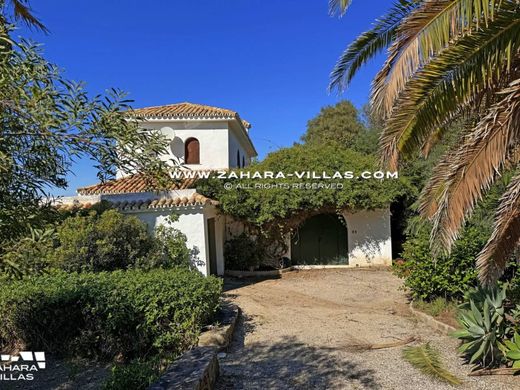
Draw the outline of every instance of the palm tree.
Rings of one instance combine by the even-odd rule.
[[[396,170],[400,160],[411,156],[418,151],[425,155],[454,120],[466,119],[470,124],[457,145],[442,158],[420,197],[420,213],[434,222],[431,237],[432,249],[436,252],[440,249],[449,251],[466,219],[470,216],[476,204],[504,170],[516,171],[520,162],[520,0],[400,0],[383,16],[376,21],[372,29],[360,35],[342,54],[331,74],[330,89],[344,90],[361,66],[383,50],[387,50],[386,61],[374,79],[371,92],[371,109],[386,123],[380,138],[381,161],[383,165]],[[476,260],[480,279],[483,284],[493,284],[502,273],[508,260],[520,241],[520,174],[517,174],[510,182],[500,201],[495,217],[494,232]],[[344,13],[350,2],[345,0],[330,0],[331,12]]]
[[[47,28],[43,24],[34,14],[29,4],[29,0],[0,0],[0,6],[1,14],[6,15],[6,8],[10,8],[10,12],[14,17],[15,20],[19,20],[26,24],[27,26],[36,28],[44,32],[48,32]],[[2,20],[1,16],[0,20]]]

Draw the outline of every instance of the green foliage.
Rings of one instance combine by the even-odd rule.
[[[124,216],[115,210],[109,210],[99,216],[94,213],[84,216],[78,216],[67,218],[57,230],[57,238],[59,242],[59,246],[54,252],[56,266],[69,271],[109,271],[117,269],[125,269],[139,263],[143,263],[143,259],[149,254],[153,246],[153,239],[147,231],[146,225],[137,218],[132,216]]]
[[[417,1],[409,0],[401,0],[395,2],[389,10],[375,21],[371,29],[362,33],[351,43],[346,48],[337,61],[330,77],[329,90],[337,89],[339,92],[343,92],[348,86],[355,75],[366,63],[389,46],[395,37],[399,24],[417,4]],[[338,13],[342,15],[346,10],[351,1],[345,0],[329,0],[330,13]]]
[[[103,385],[102,390],[145,390],[159,378],[161,371],[161,362],[160,357],[156,356],[148,360],[138,359],[134,360],[127,364],[123,365],[119,364],[113,366],[109,377]]]
[[[234,270],[248,270],[259,266],[264,259],[265,255],[265,246],[261,239],[252,239],[249,234],[243,233],[225,242],[224,249],[224,255],[226,268]]]
[[[374,209],[387,207],[397,197],[407,193],[410,189],[405,180],[385,179],[355,179],[364,171],[378,171],[375,158],[351,150],[339,148],[332,145],[303,145],[297,144],[290,148],[284,148],[267,156],[262,162],[252,165],[245,170],[236,172],[282,172],[287,173],[313,171],[319,174],[350,171],[354,173],[354,178],[324,180],[293,176],[282,179],[273,179],[241,178],[229,181],[237,188],[232,191],[224,189],[224,180],[213,179],[199,184],[198,190],[206,195],[219,200],[222,211],[235,217],[260,227],[266,224],[276,224],[303,211],[323,208],[336,209]],[[332,183],[340,184],[343,188],[324,187]],[[302,183],[308,188],[292,188]]]
[[[438,297],[429,302],[422,300],[418,300],[414,301],[414,306],[418,309],[434,317],[436,317],[444,313],[451,312],[455,312],[457,308],[455,303],[446,299],[442,297]]]
[[[442,297],[456,300],[462,298],[466,290],[477,285],[477,272],[475,268],[475,258],[485,243],[488,237],[488,233],[477,226],[467,226],[457,242],[451,254],[434,259],[431,253],[429,238],[429,230],[428,226],[421,226],[418,231],[407,239],[403,246],[404,250],[402,254],[404,262],[396,263],[393,268],[397,275],[404,280],[404,285],[409,289],[413,299],[423,299],[429,301],[438,297]]]
[[[50,264],[49,260],[52,254],[55,237],[55,233],[54,229],[35,229],[31,227],[29,236],[8,243],[4,249],[0,264],[0,274],[4,274],[12,278],[20,278],[27,274],[37,273],[42,273]]]
[[[100,179],[112,177],[118,168],[124,171],[139,171],[151,176],[161,176],[169,168],[155,157],[165,150],[166,144],[163,136],[154,132],[136,131],[136,123],[126,120],[124,112],[130,108],[123,92],[112,89],[105,95],[91,95],[84,89],[83,85],[64,79],[60,69],[45,59],[39,46],[23,40],[17,41],[10,36],[14,27],[5,25],[5,20],[0,14],[0,66],[2,73],[0,80],[0,120],[2,124],[0,128],[0,261],[3,262],[2,252],[5,247],[11,245],[21,236],[29,234],[29,226],[39,229],[38,220],[50,188],[67,188],[66,176],[71,172],[72,163],[80,158],[90,158],[98,169]],[[0,13],[7,11],[1,6]],[[3,268],[10,265],[4,262]]]
[[[222,284],[220,280],[183,269],[155,270],[146,272],[138,270],[95,273],[68,273],[60,271],[6,283],[0,292],[0,349],[5,350],[23,345],[28,349],[43,350],[53,353],[87,357],[113,358],[117,356],[129,359],[136,357],[151,356],[158,353],[177,355],[196,342],[200,328],[210,321],[218,307]]]
[[[365,130],[364,126],[358,117],[358,112],[351,102],[347,101],[342,101],[333,106],[327,106],[322,108],[319,115],[315,118],[310,120],[307,125],[307,132],[300,138],[304,143],[321,145],[328,144],[338,144],[345,149],[353,142],[357,135]]]
[[[504,349],[505,355],[508,360],[512,361],[512,368],[520,368],[520,334],[515,332],[511,340],[504,340],[504,344],[505,348]]]
[[[104,205],[98,205],[87,210],[81,209],[66,212],[60,217],[62,221],[49,225],[44,229],[30,229],[31,235],[22,238],[5,247],[0,268],[0,273],[10,277],[20,278],[29,274],[41,273],[50,268],[58,268],[68,271],[91,271],[95,272],[121,269],[138,268],[146,270],[157,268],[170,268],[177,267],[192,268],[191,260],[194,254],[187,248],[185,235],[170,225],[176,217],[170,217],[168,224],[158,226],[153,235],[148,232],[147,225],[134,216],[126,216]]]
[[[445,382],[455,385],[461,384],[460,379],[455,376],[443,367],[439,353],[428,343],[422,345],[403,348],[403,358],[411,364],[419,369],[426,374]]]
[[[467,300],[462,304],[459,313],[459,323],[462,329],[454,332],[453,336],[462,340],[463,344],[459,347],[459,351],[465,355],[470,364],[475,364],[475,367],[488,367],[500,364],[502,360],[502,356],[500,350],[500,341],[504,339],[506,330],[505,323],[505,311],[504,307],[507,285],[500,289],[496,287],[488,289],[480,288],[476,290],[471,290],[467,295]]]
[[[168,225],[160,225],[155,230],[153,240],[153,247],[150,254],[145,258],[137,262],[137,267],[144,269],[182,267],[189,268],[194,265],[191,262],[191,252],[186,245],[187,239],[185,235],[180,231]]]

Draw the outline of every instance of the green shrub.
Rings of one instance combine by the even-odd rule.
[[[402,256],[405,261],[394,264],[394,270],[398,276],[404,279],[404,285],[409,288],[411,294],[414,299],[423,299],[429,301],[439,297],[457,300],[462,298],[466,290],[477,285],[477,272],[475,266],[475,259],[489,236],[478,226],[469,226],[464,229],[463,233],[456,243],[450,255],[438,258],[434,260],[431,254],[429,240],[429,229],[425,227],[421,229],[404,243]]]
[[[58,246],[50,255],[53,259],[54,265],[67,271],[111,271],[119,269],[139,268],[143,269],[183,267],[189,268],[191,254],[186,245],[186,236],[178,230],[170,226],[159,226],[152,236],[148,231],[147,225],[134,216],[125,216],[115,210],[109,210],[99,214],[94,212],[86,215],[75,215],[65,219],[57,229]]]
[[[136,266],[143,269],[164,268],[182,267],[187,268],[192,267],[191,260],[191,252],[186,245],[187,239],[185,235],[180,231],[170,226],[161,225],[156,228],[154,233],[153,246],[151,252],[148,256],[137,263]]]
[[[249,235],[243,233],[225,242],[224,249],[224,255],[226,267],[233,270],[248,270],[259,266],[264,259],[265,255],[265,247],[261,244],[259,240],[252,239]]]
[[[148,360],[143,360],[137,359],[125,365],[117,365],[113,366],[109,377],[103,385],[102,390],[145,390],[159,378],[161,371],[161,362],[157,355],[153,358]]]
[[[57,234],[60,245],[54,253],[57,266],[68,271],[109,271],[117,269],[125,269],[142,260],[150,251],[153,245],[153,240],[147,229],[145,224],[135,217],[126,217],[114,210],[108,210],[99,216],[92,214],[85,216],[76,216],[68,218],[57,228]]]
[[[0,255],[0,273],[12,278],[20,278],[28,274],[37,274],[41,273],[49,266],[55,238],[55,231],[52,229],[35,229],[30,227],[28,236],[23,237],[5,244]]]
[[[15,346],[23,346],[28,349],[39,350],[76,356],[109,358],[120,356],[126,359],[160,353],[178,354],[195,343],[201,327],[209,321],[217,309],[221,290],[221,280],[211,277],[205,278],[201,274],[184,269],[156,270],[146,272],[138,270],[93,273],[68,273],[61,271],[54,271],[47,275],[35,276],[23,280],[10,282],[0,292],[0,349],[5,350]]]

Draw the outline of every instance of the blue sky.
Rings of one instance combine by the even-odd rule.
[[[187,101],[233,109],[253,124],[251,135],[261,159],[268,152],[297,141],[305,130],[306,122],[317,114],[322,106],[334,103],[343,98],[352,100],[358,108],[367,101],[370,82],[382,60],[375,61],[358,74],[348,91],[341,96],[327,93],[328,76],[336,60],[347,44],[358,34],[368,29],[374,19],[382,14],[391,4],[391,0],[369,1],[354,0],[347,14],[341,19],[328,16],[327,0],[202,0],[148,1],[84,0],[71,2],[64,0],[32,0],[33,9],[50,31],[49,35],[21,29],[20,33],[42,43],[48,59],[63,68],[67,78],[85,82],[90,93],[102,92],[112,86],[128,91],[135,107],[166,104]],[[75,175],[70,177],[70,188],[55,194],[74,194],[76,187],[97,182],[95,172],[88,160],[82,160],[74,166]]]

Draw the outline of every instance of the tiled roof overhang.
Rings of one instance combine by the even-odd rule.
[[[154,185],[153,181],[149,179],[144,175],[139,174],[132,175],[89,186],[78,188],[76,192],[80,195],[116,194],[135,193],[139,193],[156,191],[159,187]],[[194,188],[198,178],[194,177],[195,178],[185,178],[177,180],[171,179],[171,183],[161,190],[177,190]]]
[[[237,112],[227,109],[192,103],[186,102],[167,105],[138,108],[131,111],[130,116],[138,118],[155,119],[226,119],[224,120],[236,119],[240,121],[245,128],[249,129],[251,125],[248,121],[242,120]]]
[[[125,201],[109,202],[113,207],[121,211],[135,211],[152,210],[169,209],[209,205],[216,206],[218,202],[197,193],[191,194],[193,195],[180,197],[165,197],[156,199]],[[57,204],[56,208],[60,210],[87,209],[91,208],[96,203],[88,202],[83,203],[78,201],[78,202],[66,204]]]

